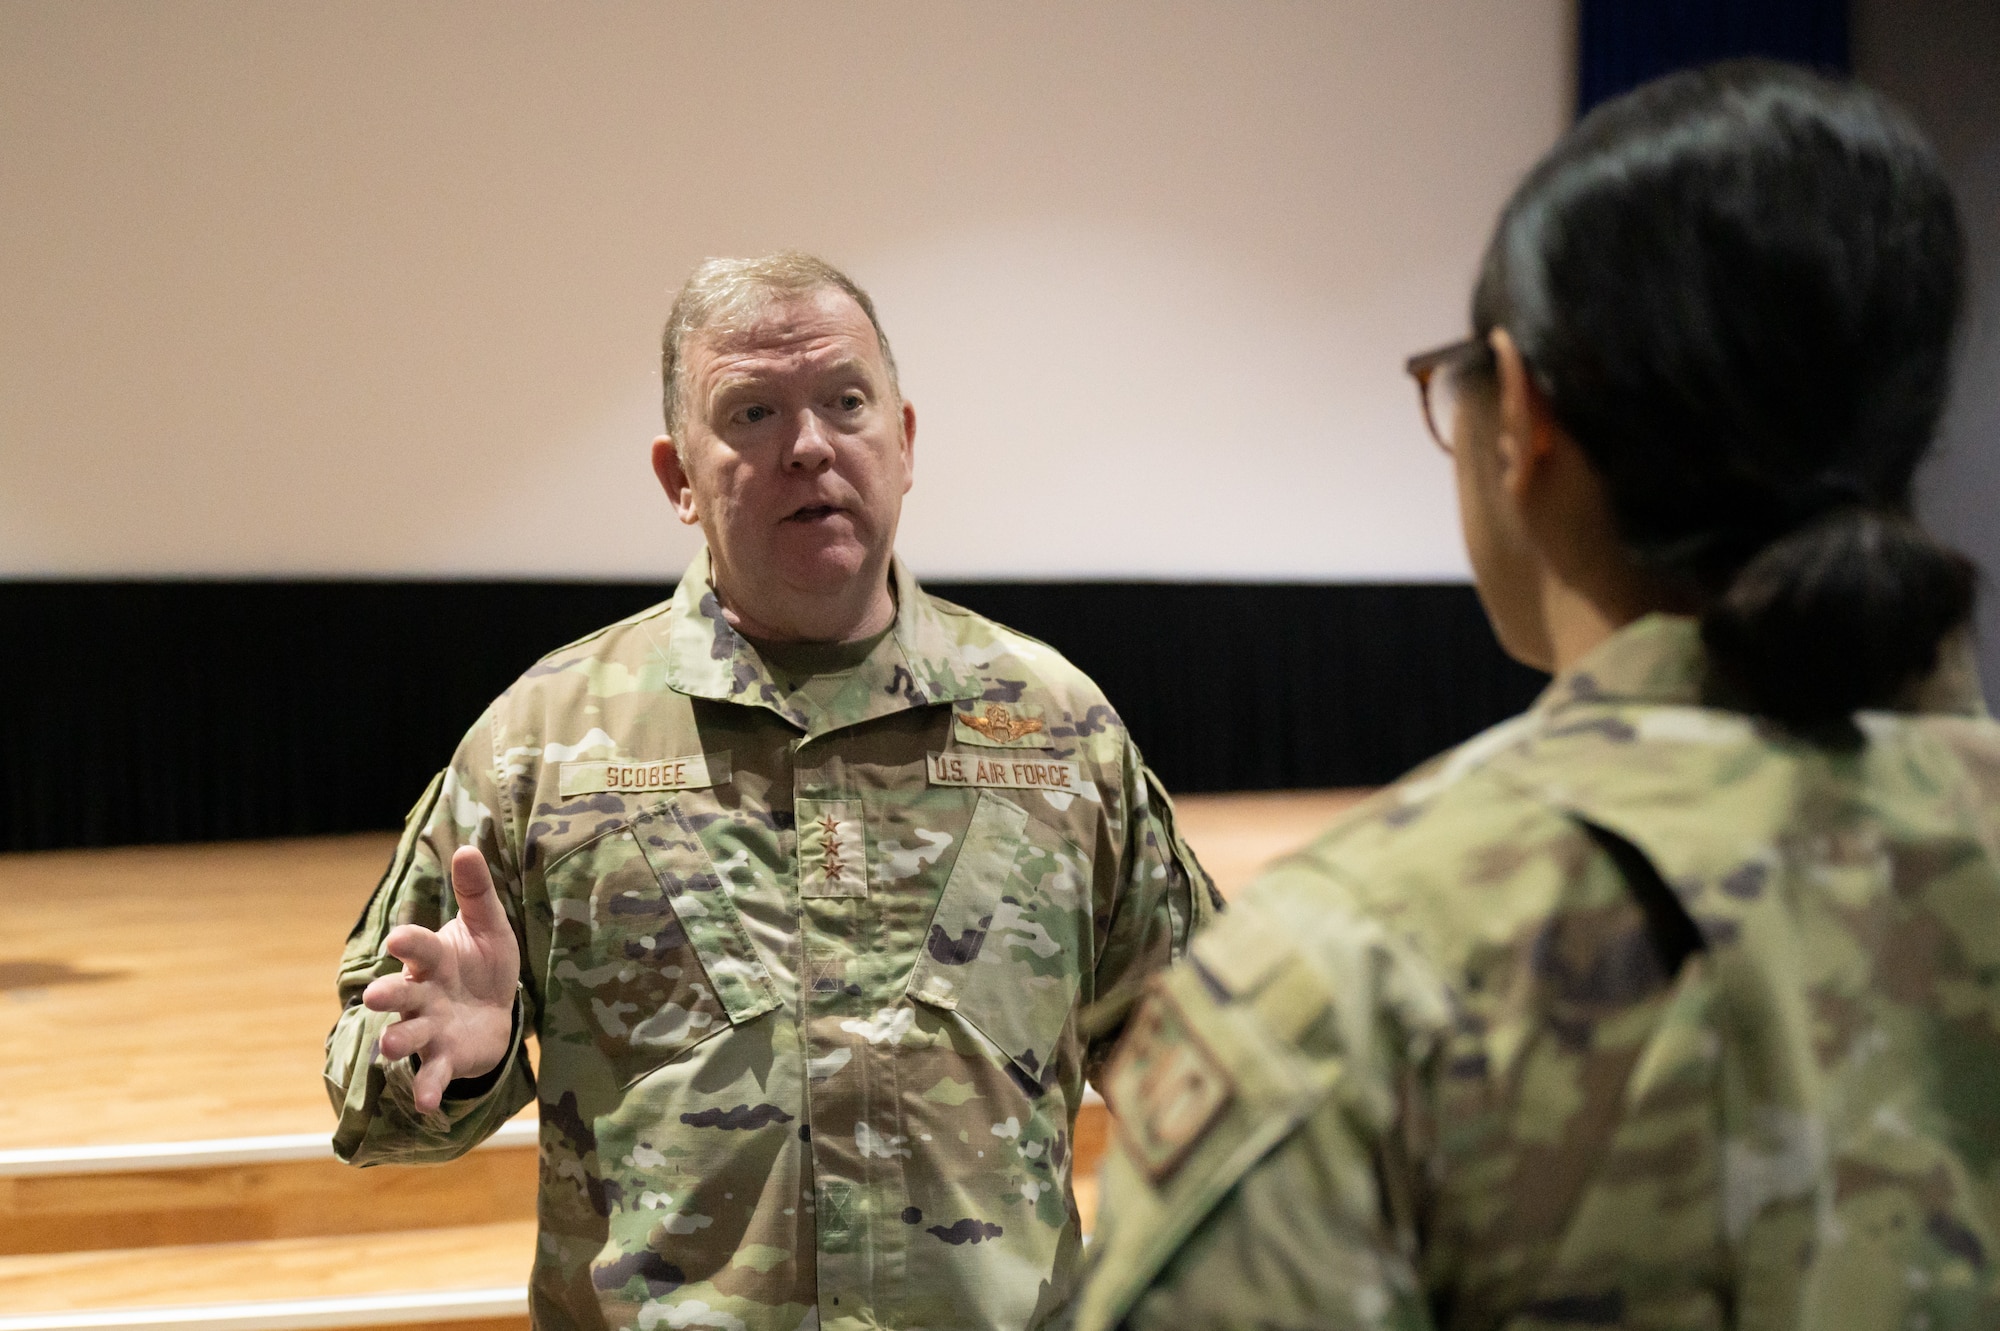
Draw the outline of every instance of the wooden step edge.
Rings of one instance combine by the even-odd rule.
[[[492,1288],[170,1306],[74,1311],[20,1316],[0,1314],[0,1331],[121,1331],[133,1328],[214,1328],[218,1331],[325,1331],[336,1328],[380,1327],[528,1315],[527,1289],[524,1285]]]
[[[243,1164],[267,1164],[334,1158],[328,1134],[305,1133],[183,1141],[0,1150],[0,1178],[87,1173],[108,1173],[186,1169]],[[532,1118],[511,1120],[474,1149],[532,1147],[538,1142],[538,1122]]]
[[[330,1140],[325,1134],[305,1133],[182,1141],[0,1150],[0,1178],[63,1174],[128,1172],[185,1169],[241,1164],[272,1164],[332,1157]],[[474,1149],[529,1147],[538,1143],[538,1125],[535,1119],[513,1119]],[[1086,1086],[1082,1104],[1087,1107],[1105,1103],[1094,1087]]]

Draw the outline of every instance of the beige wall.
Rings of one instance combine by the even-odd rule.
[[[1004,3],[151,3],[9,0],[0,24],[0,574],[515,574],[657,576],[678,569],[692,547],[655,491],[644,457],[657,425],[656,331],[674,286],[700,256],[802,245],[845,264],[877,294],[921,416],[918,478],[901,545],[919,572],[975,576],[1442,577],[1462,572],[1445,465],[1425,444],[1400,358],[1458,333],[1479,243],[1507,187],[1567,120],[1571,10],[1566,0]]]

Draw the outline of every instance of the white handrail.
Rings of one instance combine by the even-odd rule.
[[[329,1137],[323,1134],[305,1133],[180,1141],[0,1150],[0,1178],[93,1173],[156,1171],[244,1164],[268,1164],[333,1158]],[[528,1147],[537,1144],[538,1122],[530,1118],[511,1120],[474,1149]],[[1085,1086],[1084,1105],[1104,1104],[1094,1087]]]
[[[193,1305],[109,1309],[22,1315],[0,1315],[0,1331],[125,1331],[137,1328],[214,1328],[218,1331],[321,1331],[328,1328],[376,1327],[451,1320],[525,1316],[528,1309],[527,1288],[518,1286],[354,1296],[338,1296]]]

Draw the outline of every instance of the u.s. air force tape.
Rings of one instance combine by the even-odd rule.
[[[933,785],[1010,788],[1080,793],[1086,784],[1080,765],[1066,761],[1035,757],[1030,749],[985,755],[968,752],[933,752],[928,757],[929,782]]]
[[[562,763],[559,769],[559,790],[562,797],[598,793],[636,793],[706,788],[718,783],[711,770],[708,755],[697,753],[687,756],[659,759],[624,759]],[[720,765],[726,775],[727,763],[723,760]]]

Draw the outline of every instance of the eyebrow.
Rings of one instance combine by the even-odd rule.
[[[872,389],[876,384],[876,378],[869,370],[867,362],[863,358],[850,356],[834,362],[815,372],[819,377],[836,377],[851,375],[867,382]],[[710,401],[718,401],[741,390],[759,388],[764,382],[763,377],[737,373],[718,381],[711,390]]]
[[[862,378],[872,380],[873,376],[869,373],[866,361],[857,357],[846,357],[826,367],[822,374],[830,377],[848,373],[852,373]]]

